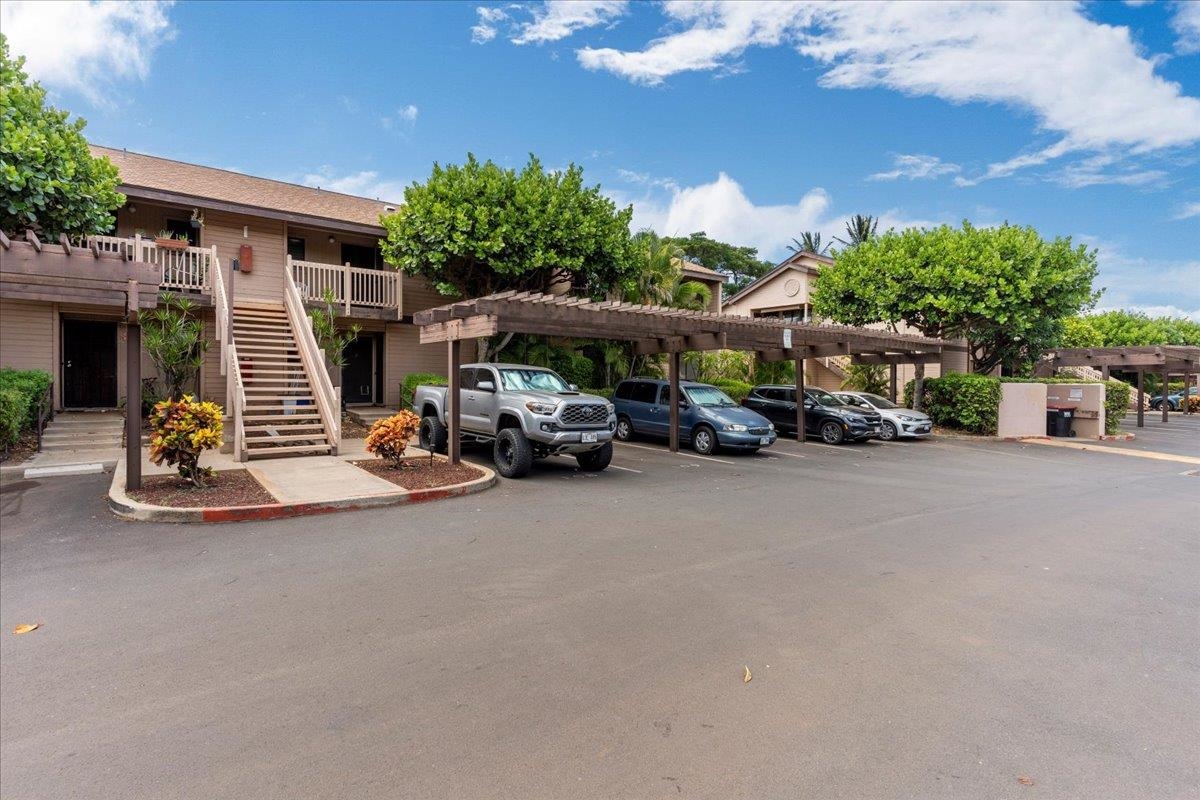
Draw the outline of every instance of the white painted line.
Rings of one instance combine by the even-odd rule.
[[[728,464],[734,464],[734,462],[713,457],[679,451],[676,455],[689,457],[706,461]],[[628,443],[621,443],[621,447],[631,447],[639,449],[647,450],[667,455],[672,455],[669,450],[663,450],[656,448]]]
[[[104,471],[104,465],[100,462],[90,464],[78,464],[55,466],[27,468],[24,473],[25,478],[47,477],[96,474]]]
[[[783,450],[774,450],[770,452],[772,456],[779,455],[804,459],[808,457],[801,454],[787,452]]]
[[[609,468],[633,473],[638,474],[643,474],[642,470],[640,470],[624,467],[610,463]]]

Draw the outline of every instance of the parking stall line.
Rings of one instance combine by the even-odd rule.
[[[678,455],[700,460],[706,462],[713,462],[734,465],[735,462],[714,457],[682,452],[683,451],[673,454],[668,450],[662,450],[655,448],[642,445],[627,443],[621,443],[621,447],[630,447],[649,451],[667,455]]]
[[[625,467],[618,465],[609,463],[609,468],[632,473],[639,474],[643,474],[643,471],[641,470]]]

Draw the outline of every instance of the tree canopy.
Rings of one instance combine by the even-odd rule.
[[[82,132],[87,122],[46,104],[46,91],[36,82],[31,82],[24,70],[24,57],[10,58],[6,37],[0,36],[0,194],[0,230],[15,235],[28,228],[51,237],[99,233],[109,230],[114,220],[112,212],[124,202],[124,196],[117,192],[118,174],[116,167],[107,159],[93,157]]]
[[[757,248],[733,245],[710,238],[704,231],[693,233],[686,237],[674,237],[669,240],[675,245],[685,259],[699,264],[728,276],[727,290],[731,293],[735,293],[759,277],[770,271],[774,265],[759,258]]]
[[[902,323],[929,336],[952,339],[965,338],[970,345],[976,372],[989,372],[1001,364],[1017,370],[1054,344],[1061,334],[1061,320],[1091,307],[1099,295],[1091,290],[1097,267],[1095,250],[1073,246],[1069,237],[1045,241],[1033,228],[1010,225],[979,229],[964,221],[962,228],[891,230],[838,253],[834,264],[822,270],[812,297],[815,314],[847,324]]]
[[[1111,310],[1105,312],[1064,319],[1064,330],[1060,340],[1061,347],[1110,347],[1164,345],[1185,345],[1200,346],[1200,323],[1185,318],[1164,316],[1152,317],[1140,312],[1121,310]]]
[[[387,234],[380,246],[386,261],[406,273],[427,278],[442,294],[475,297],[506,290],[545,291],[570,283],[572,293],[597,297],[621,285],[636,267],[631,256],[630,207],[621,210],[596,187],[584,187],[581,167],[572,164],[564,171],[546,171],[533,155],[521,170],[504,169],[490,161],[481,163],[470,153],[464,165],[435,165],[429,180],[405,189],[405,206],[381,219]]]

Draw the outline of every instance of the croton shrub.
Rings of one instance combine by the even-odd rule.
[[[181,477],[198,488],[204,486],[204,480],[213,474],[212,467],[199,467],[198,460],[204,451],[220,446],[223,440],[222,407],[215,403],[195,400],[191,395],[184,394],[179,400],[167,399],[155,405],[149,418],[152,433],[150,445],[150,459],[158,465],[176,466]]]
[[[402,410],[393,416],[377,420],[371,427],[365,440],[365,446],[367,451],[381,458],[391,461],[394,467],[400,467],[405,452],[410,441],[417,432],[420,424],[420,417],[411,411]]]

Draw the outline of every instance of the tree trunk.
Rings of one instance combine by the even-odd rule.
[[[925,367],[924,363],[917,363],[914,368],[913,411],[922,411],[923,390],[925,373]]]

